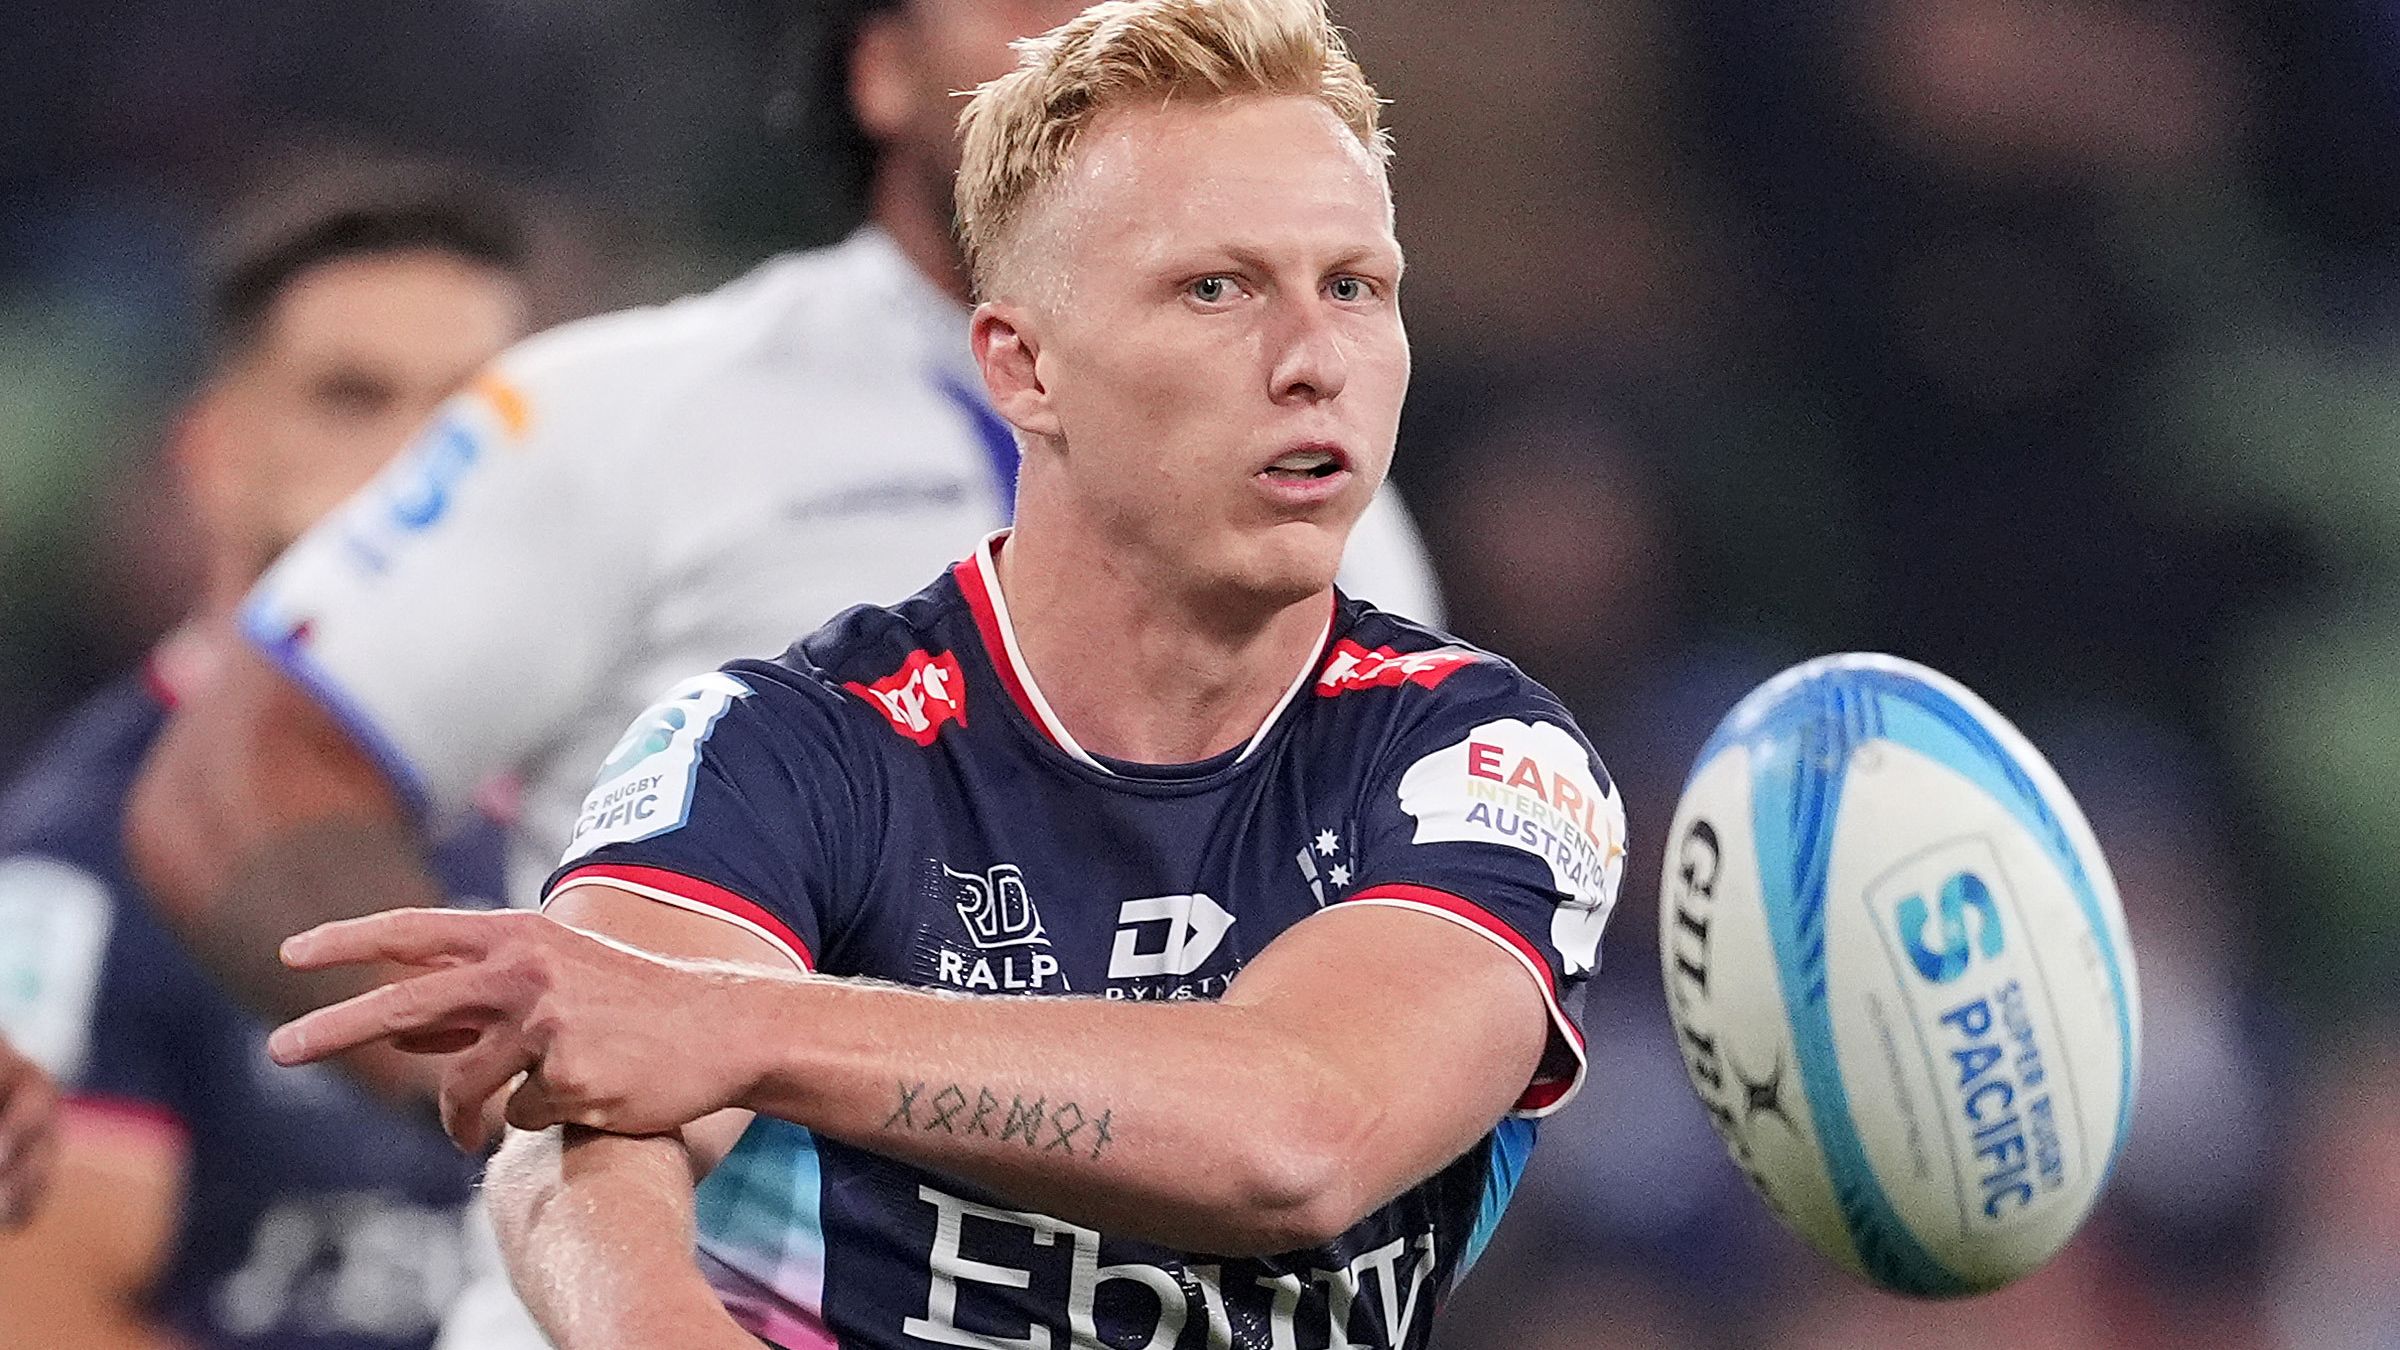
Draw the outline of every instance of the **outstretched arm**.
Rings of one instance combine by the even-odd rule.
[[[625,1137],[570,1129],[512,1134],[489,1166],[485,1191],[512,1281],[558,1350],[607,1350],[628,1346],[677,1346],[700,1350],[757,1350],[758,1341],[737,1327],[694,1265],[694,1164],[681,1136]]]
[[[755,1109],[861,1147],[981,1183],[1013,1201],[1124,1236],[1229,1255],[1281,1252],[1326,1241],[1467,1150],[1509,1108],[1534,1074],[1545,1044],[1544,998],[1525,968],[1495,944],[1443,920],[1405,911],[1363,908],[1323,913],[1276,939],[1236,980],[1223,1001],[1139,1005],[1084,999],[964,999],[891,987],[665,960],[587,937],[539,915],[404,914],[378,916],[295,938],[286,955],[302,966],[370,959],[443,966],[282,1028],[272,1048],[287,1063],[483,1013],[484,1034],[445,1083],[446,1115],[471,1138],[476,1104],[528,1070],[509,1115],[520,1128],[570,1123],[634,1134],[660,1132],[728,1105]],[[561,897],[603,896],[606,905],[651,903],[600,884]],[[762,964],[774,948],[728,926]]]
[[[737,1141],[750,1117],[737,1111],[718,1114],[671,1133],[632,1138],[569,1127],[511,1134],[488,1168],[485,1193],[512,1282],[559,1350],[669,1345],[697,1350],[756,1350],[757,1342],[732,1321],[695,1266],[694,1186]],[[561,920],[603,936],[682,956],[740,961],[752,956],[739,934],[720,924],[653,904],[625,905],[599,895],[570,898],[557,908]]]

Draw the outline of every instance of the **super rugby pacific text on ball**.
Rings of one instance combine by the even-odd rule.
[[[1699,757],[1673,822],[1662,890],[1661,950],[1672,1015],[1691,1080],[1737,1164],[1789,1226],[1843,1265],[1897,1292],[1941,1297],[1989,1290],[2027,1273],[2057,1252],[2088,1214],[2126,1137],[2139,1056],[2139,1012],[2133,960],[2112,878],[2082,813],[2035,748],[1975,695],[1932,671],[1888,656],[1842,655],[1807,663],[1768,682],[1729,713]]]

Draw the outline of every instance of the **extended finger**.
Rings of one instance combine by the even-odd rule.
[[[268,1039],[269,1054],[278,1064],[290,1067],[322,1060],[378,1040],[413,1036],[470,1023],[487,1023],[501,1016],[504,1006],[505,978],[485,962],[438,969],[389,983],[332,1006],[316,1010],[277,1028]]]
[[[453,1059],[444,1071],[440,1093],[440,1110],[446,1134],[466,1153],[480,1153],[486,1146],[495,1123],[490,1108],[494,1099],[509,1088],[513,1080],[536,1065],[538,1057],[526,1040],[514,1027],[494,1026],[470,1048]]]
[[[472,959],[486,953],[514,916],[503,913],[434,909],[401,909],[324,924],[292,936],[281,945],[283,964],[298,971],[376,961],[424,965],[448,959]]]

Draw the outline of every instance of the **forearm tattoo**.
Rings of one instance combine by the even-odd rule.
[[[895,1105],[881,1128],[887,1132],[981,1137],[1040,1153],[1063,1153],[1097,1162],[1113,1142],[1113,1110],[1103,1107],[1096,1114],[1074,1101],[1051,1102],[1046,1096],[1029,1099],[1013,1093],[1005,1100],[984,1086],[970,1092],[958,1083],[904,1082],[895,1083]]]

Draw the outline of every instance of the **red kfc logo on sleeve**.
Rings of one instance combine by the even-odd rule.
[[[931,745],[946,722],[966,726],[966,693],[960,665],[954,653],[947,652],[934,656],[921,649],[911,653],[899,671],[870,685],[849,681],[845,688],[870,703],[888,719],[895,730],[921,747]]]
[[[1466,648],[1449,646],[1411,653],[1399,653],[1387,646],[1369,651],[1352,639],[1340,639],[1318,680],[1315,691],[1319,697],[1333,697],[1349,691],[1414,683],[1430,689],[1436,687],[1457,670],[1480,659],[1479,654]]]

